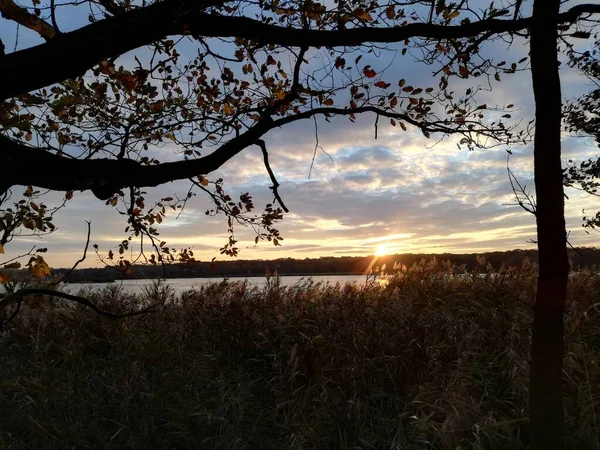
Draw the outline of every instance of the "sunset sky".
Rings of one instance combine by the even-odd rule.
[[[308,176],[315,147],[315,126],[312,120],[296,123],[268,134],[266,140],[273,169],[281,185],[279,191],[290,210],[278,227],[284,239],[280,248],[264,241],[255,246],[252,233],[237,228],[241,259],[297,258],[372,254],[383,243],[390,253],[480,252],[535,247],[529,240],[536,238],[534,217],[515,205],[507,173],[507,152],[504,146],[472,151],[457,148],[456,139],[426,139],[419,130],[409,128],[407,133],[380,119],[377,141],[374,137],[374,116],[362,115],[353,123],[346,118],[337,118],[328,123],[318,118],[318,143],[327,154],[317,150],[310,180]],[[91,244],[98,244],[103,252],[115,247],[125,236],[126,219],[89,193],[76,192],[68,207],[56,218],[57,232],[42,238],[22,237],[6,246],[6,259],[35,245],[49,248],[48,261],[54,267],[69,266],[81,256],[87,231],[85,220],[91,221]],[[174,247],[193,247],[197,258],[208,261],[219,254],[218,250],[226,241],[226,223],[223,216],[209,218],[203,213],[210,206],[207,198],[200,194],[189,201],[179,220],[172,213],[159,227],[161,238]],[[251,147],[208,178],[223,177],[227,191],[232,194],[250,192],[259,211],[273,199],[269,189],[271,183],[262,163],[262,156],[259,147]],[[519,110],[515,117],[530,120],[533,116],[533,102],[530,81],[530,72],[526,72],[503,77],[502,83],[494,83],[492,92],[483,92],[480,101],[489,105],[514,103]],[[600,201],[569,189],[567,204],[567,224],[572,245],[594,246],[600,243],[598,233],[586,234],[581,227],[582,209],[594,212],[600,208]],[[388,72],[390,79],[407,78],[407,83],[424,88],[434,81],[431,67],[411,63],[411,57],[397,59]],[[532,145],[513,147],[510,166],[522,184],[533,190]],[[592,139],[573,138],[565,135],[563,141],[563,158],[580,160],[598,155],[598,147]],[[567,68],[562,74],[564,99],[568,99],[591,89],[591,83]],[[190,184],[182,181],[147,190],[149,200],[172,195],[185,196]],[[15,28],[12,23],[1,20],[0,35],[8,49],[14,44]],[[527,48],[520,42],[509,49],[511,59],[527,54]],[[172,145],[160,150],[160,161],[177,159]],[[20,49],[38,42],[21,29]],[[46,204],[51,205],[65,193],[47,195]],[[92,252],[83,266],[96,266],[98,262]],[[499,55],[508,51],[495,43],[490,50]],[[373,62],[385,67],[390,61],[384,54],[383,60]]]

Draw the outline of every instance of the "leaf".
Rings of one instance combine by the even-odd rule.
[[[391,20],[395,18],[395,9],[393,5],[389,5],[386,9],[386,14],[387,18]]]
[[[377,74],[377,72],[372,69],[370,69],[370,66],[366,66],[363,71],[364,75],[368,78],[374,78]]]
[[[329,98],[327,99],[322,103],[327,106],[332,106],[334,103],[333,99]]]
[[[358,18],[366,21],[369,22],[373,20],[370,14],[361,8],[359,8],[354,11],[354,15]]]
[[[232,115],[233,113],[233,111],[231,107],[228,103],[225,103],[223,106],[223,111],[224,111],[226,115]]]
[[[0,272],[0,284],[5,284],[10,278],[8,274]]]
[[[576,31],[571,34],[572,37],[577,38],[584,39],[588,39],[591,35],[591,33],[590,32],[580,31]]]
[[[383,81],[379,81],[374,84],[377,87],[384,89],[388,88],[391,84]]]
[[[0,244],[0,254],[4,254],[5,252],[2,244]]]

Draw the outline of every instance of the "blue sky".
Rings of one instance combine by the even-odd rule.
[[[534,217],[515,205],[506,169],[506,147],[470,151],[456,147],[457,138],[448,138],[435,144],[436,139],[425,139],[420,131],[409,128],[407,132],[381,121],[375,141],[374,116],[363,115],[354,124],[345,118],[335,118],[329,123],[318,119],[319,144],[328,155],[318,150],[310,179],[308,175],[315,146],[315,128],[312,119],[271,131],[266,137],[272,167],[281,185],[279,191],[290,210],[278,228],[285,239],[279,248],[265,241],[255,246],[251,231],[238,229],[240,259],[358,255],[372,254],[384,243],[390,253],[480,252],[535,247],[528,241],[536,237]],[[6,248],[6,259],[35,245],[49,248],[48,260],[52,266],[67,266],[80,257],[85,241],[87,219],[92,222],[91,241],[107,252],[124,238],[125,218],[89,193],[76,193],[74,198],[56,220],[57,232],[41,238],[25,237],[17,239]],[[160,227],[161,237],[174,247],[193,247],[198,258],[206,260],[218,255],[218,249],[226,242],[226,224],[223,217],[209,218],[204,213],[210,202],[199,194],[189,202],[184,213],[176,220],[172,213]],[[251,192],[259,210],[273,199],[268,189],[271,183],[264,168],[259,147],[253,147],[234,158],[210,178],[222,177],[229,193]],[[480,103],[505,105],[513,102],[520,111],[514,116],[529,120],[534,114],[529,75],[528,71],[504,78],[502,82],[494,84],[492,92],[482,92]],[[567,222],[571,244],[593,246],[600,242],[597,233],[586,234],[581,227],[582,210],[597,211],[600,201],[569,189],[567,204]],[[410,85],[425,87],[433,80],[431,68],[405,58],[396,59],[387,72],[388,79],[405,78]],[[532,146],[513,146],[510,166],[523,185],[533,192]],[[565,136],[563,140],[563,160],[588,158],[599,154],[594,140]],[[592,88],[588,81],[566,67],[561,73],[564,99],[569,99]],[[148,190],[147,199],[187,193],[188,183],[181,181]],[[487,50],[496,55],[507,54],[511,61],[528,54],[523,42],[515,42],[509,50],[496,42]],[[14,44],[15,28],[0,18],[0,36],[10,51]],[[39,40],[28,31],[20,29],[19,49],[36,44]],[[175,144],[160,149],[162,161],[177,159]],[[391,53],[384,53],[371,62],[377,68],[390,64]],[[82,17],[62,16],[63,28],[75,27]],[[99,264],[91,254],[84,265],[91,266]],[[47,205],[64,194],[48,194]]]

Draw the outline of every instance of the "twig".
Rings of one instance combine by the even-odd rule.
[[[108,317],[117,319],[135,316],[145,314],[152,311],[157,305],[155,304],[141,310],[118,314],[103,310],[85,298],[59,291],[37,288],[25,288],[27,289],[22,289],[0,300],[0,311],[12,304],[17,304],[23,301],[28,295],[43,295],[51,297],[56,297],[75,302],[91,309],[98,314]]]
[[[511,187],[515,196],[518,205],[531,214],[536,215],[536,207],[534,202],[531,196],[525,191],[525,187],[521,185],[509,166],[510,152],[507,156],[507,170]],[[530,206],[526,206],[524,202],[519,195],[519,191],[523,196],[524,198]]]
[[[255,142],[261,149],[263,154],[264,164],[267,171],[273,184],[270,188],[274,194],[275,198],[285,212],[288,213],[289,209],[286,207],[281,198],[278,191],[279,184],[270,166],[267,149],[264,140],[260,139]]]
[[[319,144],[318,128],[318,124],[316,118],[316,116],[312,115],[315,127],[315,139],[316,139],[314,151],[309,170],[308,179],[310,179],[316,156],[317,150],[320,149],[324,154],[328,156],[332,163],[334,163],[333,159]]]
[[[86,259],[88,249],[90,240],[91,226],[91,222],[86,220],[87,226],[87,235],[86,242],[84,250],[83,255],[61,278],[57,281],[51,284],[51,286],[56,286],[63,282],[77,267],[78,265]]]
[[[55,15],[55,0],[51,0],[50,4],[52,25],[54,28],[55,34],[57,35],[61,33],[59,27],[58,27]]]

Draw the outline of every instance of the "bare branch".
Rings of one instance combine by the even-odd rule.
[[[270,188],[273,192],[275,198],[285,212],[288,213],[289,209],[286,207],[281,198],[278,191],[279,184],[271,168],[269,163],[268,154],[265,142],[260,138],[256,143],[261,149],[263,154],[264,164],[267,171],[273,184]]]
[[[83,255],[64,275],[57,281],[52,283],[52,286],[56,286],[68,278],[71,273],[76,269],[78,265],[86,259],[88,249],[90,240],[91,228],[91,222],[86,221],[87,225],[87,234],[86,243],[84,249]]]
[[[0,311],[12,304],[17,304],[25,300],[30,296],[43,296],[60,298],[74,302],[89,308],[98,314],[104,316],[117,319],[137,316],[151,312],[158,306],[155,304],[137,311],[133,311],[121,314],[118,314],[103,310],[85,298],[59,291],[55,291],[50,289],[32,288],[25,288],[7,296],[0,300]]]

